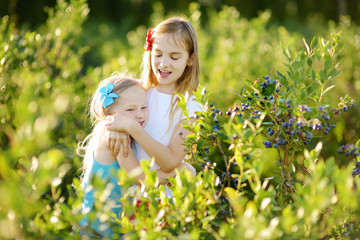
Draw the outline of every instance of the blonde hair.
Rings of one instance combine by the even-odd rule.
[[[180,93],[184,96],[187,92],[190,96],[194,90],[195,92],[199,84],[200,67],[198,49],[197,39],[195,30],[191,23],[187,20],[182,18],[176,17],[172,17],[162,22],[156,26],[153,30],[152,37],[151,41],[153,42],[154,38],[164,33],[173,34],[174,39],[179,43],[183,43],[190,57],[192,57],[192,64],[187,66],[186,67],[181,77],[177,80],[175,84],[175,88],[174,92]],[[151,63],[151,51],[146,51],[144,54],[142,66],[142,74],[143,86],[146,90],[151,87],[158,87],[158,82],[152,70]],[[177,106],[178,98],[174,98],[177,100],[173,100],[170,109],[170,120],[172,120]],[[172,99],[175,97],[173,92]]]
[[[127,89],[131,87],[136,86],[142,87],[139,81],[127,76],[121,75],[115,75],[101,81],[98,86],[94,94],[91,98],[91,102],[89,108],[90,116],[92,123],[93,128],[92,133],[87,136],[84,140],[78,143],[77,153],[84,158],[83,162],[83,166],[81,180],[85,176],[87,169],[93,158],[93,152],[94,148],[98,142],[105,128],[105,124],[104,120],[108,114],[108,110],[111,105],[105,108],[103,105],[103,100],[100,99],[101,94],[99,90],[103,87],[105,87],[110,83],[115,84],[112,92],[117,94],[121,99],[121,93]],[[114,100],[116,101],[116,97]]]

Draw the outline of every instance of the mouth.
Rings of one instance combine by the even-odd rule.
[[[160,70],[159,68],[160,77],[165,78],[166,78],[173,72],[165,70]]]
[[[142,121],[138,123],[143,127],[143,126],[145,122],[146,121]]]

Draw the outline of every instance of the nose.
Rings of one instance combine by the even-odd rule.
[[[163,67],[168,67],[169,65],[169,59],[165,56],[163,56],[160,61],[160,66]]]
[[[136,111],[135,116],[136,118],[141,120],[142,119],[144,118],[144,114],[141,110],[137,110],[139,111]]]

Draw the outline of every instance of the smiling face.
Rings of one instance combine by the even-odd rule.
[[[147,103],[145,91],[141,86],[132,86],[127,89],[123,91],[119,94],[119,98],[116,99],[114,104],[110,106],[108,115],[115,113],[119,114],[117,113],[123,114],[130,117],[134,119],[143,127],[146,125],[148,118],[149,114],[147,106]]]
[[[177,80],[181,77],[186,67],[191,65],[192,61],[186,48],[181,43],[174,41],[174,34],[163,33],[155,38],[152,46],[151,59],[151,67],[154,74],[158,82],[158,91],[168,94],[172,94],[175,89],[175,85]]]

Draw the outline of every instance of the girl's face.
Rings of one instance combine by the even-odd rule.
[[[115,99],[115,103],[111,105],[109,115],[115,114],[123,114],[134,119],[143,127],[146,125],[148,118],[149,114],[147,106],[147,101],[145,91],[142,87],[138,86],[133,86],[120,93],[119,98]]]
[[[175,85],[176,81],[180,78],[184,71],[186,67],[191,65],[192,61],[185,47],[181,45],[174,41],[174,37],[172,34],[164,33],[159,36],[155,37],[152,47],[151,58],[151,64],[152,70],[155,76],[159,83],[158,90],[163,93],[172,94],[175,89]]]

